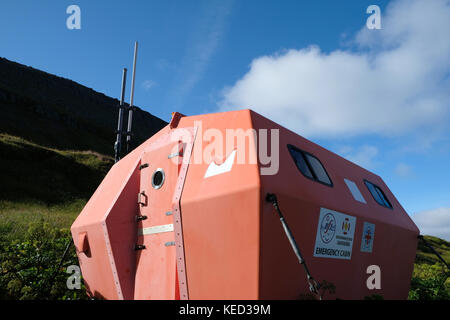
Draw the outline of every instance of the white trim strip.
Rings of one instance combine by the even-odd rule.
[[[161,233],[170,232],[174,231],[174,225],[172,224],[166,224],[168,225],[151,226],[153,227],[144,228],[139,230],[138,233],[139,236],[146,235],[156,234]]]

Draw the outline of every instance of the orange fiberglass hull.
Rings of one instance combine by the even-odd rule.
[[[91,296],[107,299],[299,299],[309,292],[304,269],[300,266],[271,203],[266,202],[267,193],[276,194],[280,207],[311,273],[318,282],[327,281],[335,286],[335,292],[324,294],[325,299],[359,299],[376,294],[386,299],[407,299],[414,262],[419,230],[380,177],[307,140],[250,110],[221,113],[186,117],[174,113],[171,123],[113,166],[71,227],[85,285]],[[247,134],[228,140],[231,153],[217,152],[204,161],[195,161],[210,149],[218,135],[226,136],[229,129],[245,132],[271,133],[266,142],[275,137],[279,140],[279,162],[275,173],[261,174],[268,165],[259,156],[261,145],[256,142],[257,135]],[[301,173],[288,146],[292,146],[319,159],[331,183],[320,183]],[[369,181],[382,190],[391,207],[386,207],[377,203],[364,181]],[[380,268],[379,287],[369,289],[367,268],[374,265]]]

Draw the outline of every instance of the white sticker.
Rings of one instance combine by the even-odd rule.
[[[351,216],[324,208],[320,208],[320,213],[315,245],[314,250],[314,256],[317,257],[341,259],[351,260],[354,233],[356,225],[356,217]]]
[[[236,150],[233,150],[232,152],[222,164],[218,165],[217,165],[214,161],[210,163],[205,174],[204,178],[206,178],[214,176],[225,173],[231,171],[231,170],[233,166],[236,153]]]
[[[366,202],[360,191],[357,186],[354,182],[348,179],[344,178],[344,180],[353,196],[355,200],[360,202],[366,204]]]
[[[363,229],[361,244],[361,252],[366,252],[371,253],[373,248],[374,237],[375,233],[375,224],[364,222]]]

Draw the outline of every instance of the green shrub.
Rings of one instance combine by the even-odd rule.
[[[437,263],[433,265],[425,264],[417,264],[415,265],[411,283],[411,287],[408,298],[411,300],[450,300],[450,271],[441,263]]]
[[[4,237],[0,239],[0,300],[11,299],[29,300],[34,299],[47,300],[45,299],[54,300],[86,299],[85,289],[83,285],[80,290],[71,290],[67,288],[66,281],[71,274],[66,273],[66,270],[69,265],[79,265],[73,245],[68,252],[64,262],[59,270],[57,269],[66,247],[71,240],[71,236],[68,229],[58,229],[51,227],[42,221],[31,223],[22,240],[15,240],[11,241]]]

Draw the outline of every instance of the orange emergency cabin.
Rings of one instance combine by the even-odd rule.
[[[107,299],[299,299],[309,293],[305,271],[299,264],[272,204],[265,200],[268,193],[276,195],[280,208],[311,273],[319,283],[325,281],[335,286],[335,293],[324,295],[325,299],[361,299],[376,294],[386,299],[407,299],[412,274],[419,230],[380,177],[313,143],[250,110],[185,117],[176,113],[168,125],[113,166],[71,228],[85,285],[91,296]],[[261,156],[261,149],[267,141],[271,146],[266,154],[278,155],[278,168],[275,173]],[[215,151],[209,159],[199,159],[221,143],[216,139],[222,133],[232,151],[227,154]],[[368,266],[378,266],[380,271],[380,288],[368,288]],[[227,139],[233,130],[244,136]],[[247,152],[241,153],[243,143]]]

